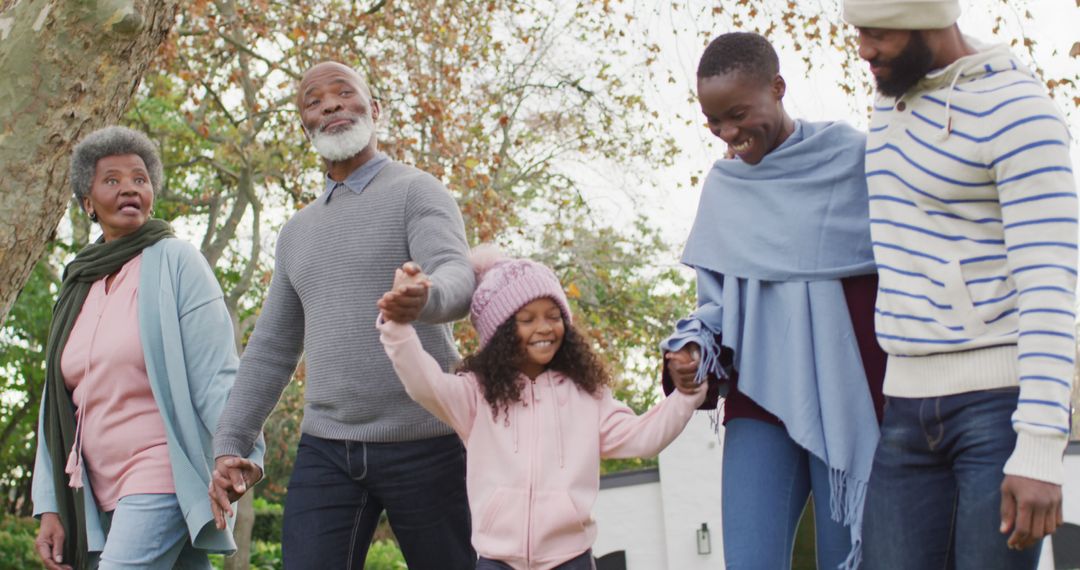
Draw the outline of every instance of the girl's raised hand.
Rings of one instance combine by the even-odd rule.
[[[408,323],[417,319],[426,304],[431,283],[430,279],[423,272],[417,263],[409,261],[395,271],[394,283],[392,289],[383,295],[377,304],[382,313],[384,319],[402,323]]]

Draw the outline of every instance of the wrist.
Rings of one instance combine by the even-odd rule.
[[[1020,429],[1017,433],[1017,439],[1013,453],[1006,463],[1003,470],[1006,475],[1013,475],[1055,484],[1061,485],[1065,478],[1064,474],[1063,455],[1068,440],[1064,437],[1033,434]]]

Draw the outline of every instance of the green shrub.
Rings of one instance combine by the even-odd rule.
[[[17,569],[40,568],[41,564],[35,550],[34,543],[38,528],[38,522],[32,518],[15,517],[10,515],[0,514],[0,569]]]
[[[255,541],[252,545],[251,554],[249,560],[250,570],[283,570],[282,553],[280,542]],[[220,555],[209,555],[211,565],[217,570],[223,570],[225,557]]]
[[[364,566],[365,570],[407,570],[407,566],[398,545],[392,540],[377,540],[370,545]],[[254,541],[250,559],[251,570],[283,570],[281,543],[278,542]],[[210,557],[213,567],[219,570],[223,568],[223,556],[215,555]]]
[[[398,545],[394,542],[386,540],[379,540],[372,543],[368,551],[365,563],[364,570],[407,570],[407,566]]]
[[[252,540],[270,543],[280,543],[282,536],[283,514],[283,506],[278,504],[269,502],[261,498],[254,498],[254,511],[255,517],[252,532]]]
[[[250,566],[251,570],[283,570],[282,551],[281,543],[277,541],[269,542],[259,540],[253,543],[250,561]]]

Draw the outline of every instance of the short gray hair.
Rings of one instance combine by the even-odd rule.
[[[70,169],[71,186],[76,201],[83,207],[83,198],[89,194],[93,181],[98,161],[104,157],[134,154],[141,158],[147,169],[152,187],[155,193],[162,189],[163,167],[156,148],[152,141],[143,133],[129,128],[118,126],[108,126],[93,132],[75,146],[72,153]]]

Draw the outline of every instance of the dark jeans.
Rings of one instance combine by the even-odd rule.
[[[552,570],[595,570],[596,566],[590,549],[578,556],[561,564],[552,568]],[[476,570],[512,570],[511,566],[503,562],[481,557],[476,564]]]
[[[1018,388],[974,392],[937,398],[888,398],[865,505],[863,537],[865,570],[1035,570],[1042,543],[1022,551],[1007,549],[1007,536],[999,533],[1002,469],[1017,442],[1010,419],[1017,406]]]
[[[477,558],[470,542],[471,526],[465,486],[465,451],[457,435],[401,443],[371,443],[329,440],[305,434],[300,439],[294,468],[286,495],[282,546],[284,567],[290,570],[362,569],[375,527],[384,508],[410,570],[472,570]]]

